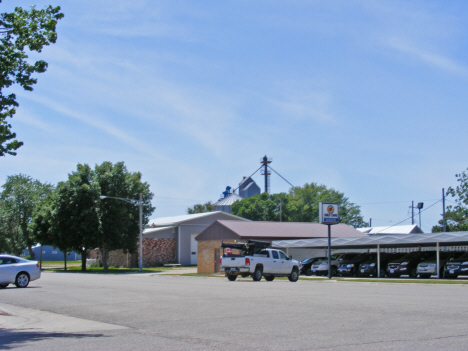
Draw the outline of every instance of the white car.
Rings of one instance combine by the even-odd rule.
[[[33,281],[39,279],[41,275],[40,267],[37,261],[30,261],[16,256],[0,254],[0,289],[4,289],[10,284],[15,284],[19,288],[24,288],[28,286],[30,281]]]

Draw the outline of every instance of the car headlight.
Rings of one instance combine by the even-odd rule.
[[[374,267],[376,264],[375,263],[371,263],[370,266],[370,267]]]
[[[402,262],[401,265],[407,265],[409,263],[407,262]]]
[[[435,268],[436,266],[436,264],[428,264],[428,267],[431,268]]]
[[[354,264],[349,264],[345,267],[349,268],[353,268],[354,266]]]

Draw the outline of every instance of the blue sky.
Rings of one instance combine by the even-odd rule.
[[[155,195],[153,205],[157,207],[152,218],[184,214],[195,203],[217,200],[227,184],[233,187],[259,167],[260,158],[266,154],[273,159],[272,167],[295,185],[317,182],[345,193],[350,201],[360,205],[366,221],[371,218],[374,226],[393,225],[407,218],[412,200],[430,205],[441,199],[442,188],[456,185],[455,175],[468,167],[466,154],[468,59],[468,3],[438,1],[108,1],[48,1],[4,0],[0,5],[2,13],[14,7],[60,5],[66,17],[58,23],[58,43],[44,49],[40,57],[49,63],[49,71],[40,75],[32,93],[14,89],[20,104],[12,123],[19,139],[25,143],[16,156],[1,159],[0,183],[9,175],[21,173],[52,183],[65,180],[78,163],[124,162],[130,171],[140,171]],[[428,232],[440,217],[443,206],[439,203],[422,213],[422,228]],[[288,191],[289,184],[272,174],[271,192]],[[263,189],[263,180],[259,174],[253,177]]]

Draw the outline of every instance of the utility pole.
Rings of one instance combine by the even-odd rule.
[[[443,232],[446,232],[446,226],[445,209],[445,192],[443,187],[442,192],[442,196],[443,212]]]
[[[412,213],[412,225],[414,225],[414,201],[412,201],[411,209]]]

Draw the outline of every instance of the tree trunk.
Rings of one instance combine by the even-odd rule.
[[[103,266],[104,271],[108,271],[108,251],[106,247],[104,247],[100,249],[102,257]]]
[[[64,270],[67,271],[67,254],[65,250],[64,253]]]
[[[86,271],[86,265],[87,253],[86,249],[82,249],[81,251],[82,261],[82,266],[81,270],[84,271]]]
[[[28,245],[28,247],[29,255],[31,256],[31,260],[35,260],[35,256],[34,252],[32,248],[32,245]]]

